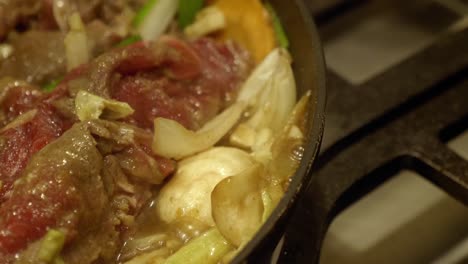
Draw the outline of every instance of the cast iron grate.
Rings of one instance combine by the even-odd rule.
[[[364,195],[401,169],[409,169],[419,172],[455,198],[468,206],[468,162],[447,147],[446,142],[468,128],[468,29],[460,32],[448,34],[428,48],[386,71],[361,85],[352,85],[333,73],[328,73],[328,95],[327,122],[334,122],[334,126],[341,128],[338,133],[328,134],[325,130],[324,149],[317,161],[313,178],[306,195],[299,203],[285,237],[284,249],[280,257],[280,263],[305,263],[318,262],[322,241],[332,219],[343,209]],[[311,7],[311,12],[316,15],[319,25],[324,23],[366,1],[328,1],[332,6],[316,8]]]

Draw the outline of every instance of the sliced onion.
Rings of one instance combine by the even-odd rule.
[[[230,142],[236,146],[245,149],[247,149],[254,145],[256,138],[257,134],[255,130],[246,124],[245,123],[241,123],[236,127],[235,132],[231,134],[230,138]]]
[[[251,138],[257,138],[261,132],[267,129],[272,134],[276,134],[285,124],[287,119],[293,108],[296,101],[296,86],[293,72],[291,68],[291,61],[289,55],[286,50],[280,49],[274,49],[255,70],[243,86],[237,101],[246,102],[250,108],[249,112],[251,116],[248,121],[240,125],[232,134],[230,139],[233,144],[240,147],[248,148],[252,148],[256,141]]]
[[[184,31],[186,35],[190,38],[196,38],[201,37],[220,30],[226,26],[226,22],[224,14],[220,9],[214,6],[210,6],[203,9],[197,14],[195,22],[187,27]]]
[[[123,118],[133,114],[134,110],[126,103],[113,100],[107,99],[97,96],[82,90],[78,92],[78,93],[75,99],[75,110],[78,117],[81,121],[97,119],[101,117],[105,119],[114,119],[112,120]]]
[[[272,159],[268,167],[271,175],[274,181],[284,185],[297,169],[301,161],[304,149],[303,150],[304,139],[300,127],[307,113],[307,107],[311,96],[309,92],[301,98],[301,99],[296,105],[285,127],[275,139],[271,147]]]
[[[13,46],[9,44],[3,43],[4,44],[0,44],[0,61],[1,63],[3,59],[4,60],[10,57],[12,54],[14,50]]]
[[[281,57],[290,58],[286,50],[278,48],[269,53],[267,57],[258,65],[249,77],[242,87],[237,100],[246,102],[250,104],[255,104],[257,101],[257,97],[261,92],[274,75],[277,66]]]
[[[244,103],[236,103],[214,118],[197,132],[191,131],[187,129],[177,122],[169,119],[161,118],[156,118],[154,122],[154,138],[152,147],[155,154],[168,158],[180,159],[206,150],[213,146],[230,131],[233,126],[238,122],[245,107]]]
[[[148,42],[156,39],[164,33],[168,27],[176,13],[178,9],[179,0],[157,0],[149,12],[143,19],[142,23],[138,26],[137,30],[144,41]]]
[[[253,127],[260,128],[269,128],[276,132],[283,127],[296,102],[296,85],[293,72],[291,68],[289,54],[284,50],[280,50],[280,55],[277,62],[273,76],[267,83],[265,89],[260,93],[257,104],[256,103],[257,110],[254,116],[249,120],[249,124]]]
[[[264,209],[261,191],[261,184],[262,174],[264,170],[262,165],[257,164],[234,176],[226,178],[217,185],[211,194],[212,210],[212,215],[217,227],[226,239],[234,245],[240,246],[245,242],[249,240],[258,229],[262,223]]]
[[[73,13],[78,11],[78,9],[75,3],[69,0],[52,0],[52,6],[54,18],[57,24],[62,31],[65,32],[69,29],[69,24],[68,26],[67,18],[71,16]]]
[[[64,41],[66,54],[67,63],[67,67],[68,71],[88,62],[90,58],[90,54],[89,50],[87,34],[86,35],[85,27],[80,17],[79,13],[75,13],[69,17],[68,21],[70,29],[69,33],[66,36]]]

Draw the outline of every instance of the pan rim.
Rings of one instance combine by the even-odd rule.
[[[291,8],[295,8],[299,13],[301,22],[304,27],[303,31],[307,36],[308,46],[312,47],[315,67],[312,70],[312,74],[317,78],[313,81],[314,87],[303,88],[306,90],[311,90],[313,95],[311,103],[309,106],[309,111],[313,111],[313,117],[309,119],[307,138],[303,158],[298,169],[291,179],[290,185],[280,201],[278,205],[267,220],[253,237],[233,260],[232,263],[242,263],[251,258],[252,253],[260,248],[273,233],[281,221],[286,221],[289,213],[296,203],[298,198],[305,190],[312,177],[311,170],[312,166],[319,151],[322,139],[325,123],[326,91],[326,79],[325,62],[322,48],[316,26],[303,0],[295,0],[290,2]],[[277,8],[279,17],[281,17],[281,10]]]

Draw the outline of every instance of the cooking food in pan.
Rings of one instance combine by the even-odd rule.
[[[8,0],[0,3],[0,164],[0,263],[228,263],[252,237],[279,202],[302,156],[308,94],[297,101],[295,82],[287,49],[288,41],[271,5],[257,0],[221,0],[204,2],[200,0],[122,0],[116,1],[94,0]]]

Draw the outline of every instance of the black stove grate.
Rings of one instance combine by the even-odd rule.
[[[323,153],[318,158],[313,178],[306,195],[300,202],[285,237],[284,249],[279,263],[310,263],[314,260],[318,261],[322,242],[330,223],[339,212],[402,169],[414,170],[430,180],[455,198],[468,206],[468,162],[449,149],[446,142],[468,128],[468,29],[455,33],[447,33],[434,44],[415,55],[361,85],[352,85],[332,72],[328,74],[328,88],[327,127],[330,123],[339,128],[330,133],[325,130]],[[319,26],[367,1],[318,1],[319,3],[328,2],[332,6],[313,7],[310,0],[311,11],[318,19]]]
[[[315,21],[319,26],[325,24],[332,19],[357,7],[370,1],[368,0],[317,0],[313,1],[306,1],[309,7],[311,13],[314,17]]]

